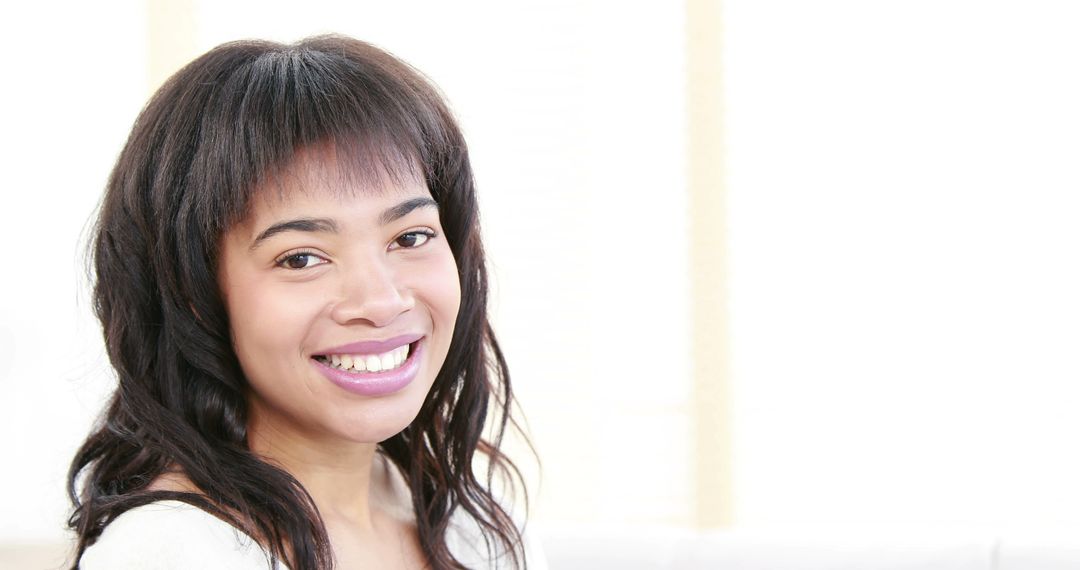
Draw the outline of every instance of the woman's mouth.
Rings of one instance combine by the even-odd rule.
[[[423,345],[422,338],[409,344],[405,344],[381,353],[337,353],[313,355],[311,360],[316,369],[328,380],[344,390],[365,396],[376,397],[396,393],[410,384],[416,377],[420,369],[420,362]],[[365,349],[362,345],[355,348],[347,347],[348,350]]]
[[[415,342],[378,354],[344,354],[314,355],[314,359],[332,368],[353,373],[373,373],[393,370],[402,366],[406,361],[413,350]]]

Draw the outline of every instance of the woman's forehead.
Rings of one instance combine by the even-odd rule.
[[[318,205],[335,206],[362,203],[378,204],[388,200],[431,195],[421,168],[415,162],[402,159],[387,160],[387,157],[369,157],[345,156],[337,147],[326,146],[300,150],[291,162],[274,172],[254,188],[240,225],[277,212]]]
[[[256,188],[256,195],[268,200],[287,200],[299,194],[312,193],[322,195],[328,192],[350,198],[358,195],[380,195],[386,193],[409,193],[419,186],[426,188],[423,170],[415,159],[396,149],[378,148],[362,145],[351,146],[343,148],[331,143],[299,149],[291,161]]]
[[[258,218],[283,212],[309,209],[336,210],[378,208],[387,203],[394,203],[413,197],[432,197],[425,181],[415,179],[400,181],[384,181],[373,184],[362,179],[320,178],[298,179],[270,190],[261,190],[254,195],[248,217]]]
[[[246,217],[226,231],[222,238],[229,240],[239,240],[254,247],[267,232],[275,233],[273,227],[302,223],[306,225],[333,228],[333,233],[357,231],[381,227],[397,217],[396,212],[401,210],[410,211],[421,205],[431,205],[437,208],[426,186],[421,181],[396,187],[384,187],[376,192],[361,188],[351,190],[318,185],[299,187],[295,186],[284,189],[282,193],[267,193],[256,195]]]

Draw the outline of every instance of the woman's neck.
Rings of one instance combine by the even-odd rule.
[[[420,568],[428,565],[420,544],[408,495],[408,488],[392,464],[377,451],[376,444],[359,444],[352,442],[313,441],[307,438],[287,437],[285,433],[254,429],[249,424],[248,443],[252,451],[263,458],[284,468],[300,482],[311,496],[323,520],[338,566],[344,568],[372,567],[383,568]]]
[[[253,422],[248,428],[248,443],[252,452],[263,459],[284,469],[300,482],[313,500],[324,520],[335,520],[347,523],[356,529],[374,529],[373,510],[380,508],[384,498],[384,487],[382,462],[377,460],[377,444],[311,438],[295,432]]]

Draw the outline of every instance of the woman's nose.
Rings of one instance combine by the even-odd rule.
[[[372,263],[355,270],[342,272],[341,295],[332,310],[332,318],[341,325],[364,321],[375,327],[383,327],[393,323],[398,316],[412,308],[413,296],[398,283],[393,270],[384,264]]]

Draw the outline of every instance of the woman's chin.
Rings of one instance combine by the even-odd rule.
[[[381,409],[372,409],[358,417],[349,418],[337,431],[340,438],[357,443],[377,443],[385,441],[405,430],[415,419],[422,404],[422,400],[414,405],[402,406],[386,406]]]

